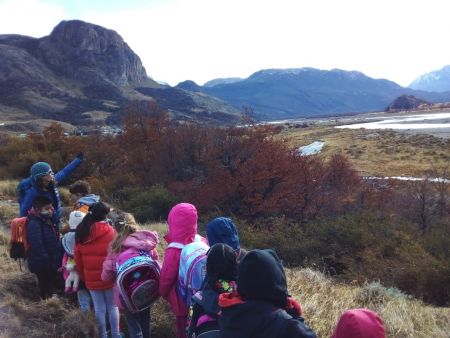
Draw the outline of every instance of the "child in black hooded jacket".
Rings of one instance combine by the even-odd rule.
[[[207,276],[204,281],[202,288],[193,296],[188,321],[188,338],[199,337],[208,333],[207,337],[220,337],[219,328],[217,320],[220,312],[220,308],[218,303],[220,294],[227,292],[232,292],[236,289],[237,261],[237,255],[233,248],[226,244],[222,243],[217,243],[212,246],[208,252],[206,268]]]
[[[238,265],[237,284],[237,292],[220,294],[219,303],[222,309],[219,324],[222,338],[316,338],[315,333],[305,324],[301,314],[300,305],[288,295],[286,278],[284,270],[278,257],[273,250],[251,250]]]

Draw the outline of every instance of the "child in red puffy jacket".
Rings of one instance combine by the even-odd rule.
[[[112,226],[107,222],[107,216],[110,210],[104,203],[100,202],[91,205],[88,212],[76,229],[75,238],[76,242],[74,252],[74,257],[77,270],[80,277],[84,282],[91,295],[96,316],[99,323],[101,338],[107,338],[106,325],[106,312],[108,312],[112,338],[119,338],[119,311],[117,306],[114,301],[114,295],[113,290],[114,282],[104,282],[101,277],[103,262],[107,255],[108,248],[110,244],[116,236],[116,232]]]

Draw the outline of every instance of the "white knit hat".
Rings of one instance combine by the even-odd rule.
[[[81,222],[85,216],[86,214],[80,211],[76,210],[77,211],[72,211],[69,216],[69,225],[71,230],[75,230],[77,227]]]

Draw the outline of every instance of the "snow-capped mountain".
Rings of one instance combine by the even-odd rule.
[[[450,91],[450,65],[448,65],[439,70],[433,71],[429,73],[420,76],[413,81],[409,86],[409,88],[419,90],[439,92],[443,92]]]

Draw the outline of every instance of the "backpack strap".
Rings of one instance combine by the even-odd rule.
[[[173,242],[168,245],[168,248],[173,248],[182,249],[186,246],[184,244],[176,242]],[[200,235],[196,234],[192,243],[202,241],[202,237]]]
[[[169,244],[167,248],[173,248],[182,249],[186,246],[180,243],[174,242],[173,242]]]

